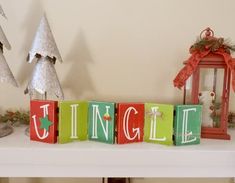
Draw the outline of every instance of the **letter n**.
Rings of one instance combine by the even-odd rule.
[[[102,102],[90,102],[89,105],[89,126],[88,135],[90,140],[91,140],[108,143],[112,144],[115,143],[114,133],[115,129],[115,105],[114,103]]]

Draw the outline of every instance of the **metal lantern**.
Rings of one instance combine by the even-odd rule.
[[[184,62],[185,66],[177,75],[174,81],[174,85],[179,88],[184,87],[184,104],[203,104],[202,117],[202,125],[201,136],[204,138],[221,139],[225,139],[229,140],[230,136],[227,132],[228,117],[229,109],[229,98],[230,90],[231,76],[233,76],[232,80],[233,84],[233,89],[235,89],[235,60],[231,56],[229,52],[235,48],[225,43],[224,38],[214,38],[214,32],[209,28],[208,28],[201,32],[200,39],[190,49],[191,56],[188,60]]]

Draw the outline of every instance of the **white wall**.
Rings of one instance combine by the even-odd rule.
[[[1,109],[12,108],[28,108],[29,97],[23,94],[34,64],[27,64],[25,60],[43,11],[46,13],[64,62],[63,64],[57,63],[56,67],[65,95],[65,99],[81,99],[113,101],[137,101],[144,102],[148,101],[168,103],[181,103],[182,92],[173,87],[172,81],[177,72],[182,66],[182,62],[189,56],[188,49],[203,29],[209,26],[215,30],[217,36],[229,38],[235,42],[235,25],[234,21],[235,13],[235,0],[224,1],[218,0],[183,0],[179,1],[163,0],[44,0],[1,0],[1,4],[7,15],[8,21],[0,17],[0,22],[12,46],[12,51],[5,51],[6,58],[21,87],[14,88],[6,84],[1,84],[0,91],[0,103]],[[203,182],[231,182],[231,179],[203,179]],[[233,110],[235,110],[235,95],[231,94],[231,101]],[[175,182],[179,179],[166,179],[159,182]],[[148,182],[158,182],[154,179],[144,180]],[[11,183],[21,181],[19,180],[9,179]],[[36,180],[28,178],[26,182],[33,182]],[[191,178],[189,182],[197,182]],[[137,178],[136,182],[144,181]],[[42,182],[40,178],[36,182]],[[44,183],[48,179],[43,179]]]
[[[0,94],[1,108],[24,108],[28,107],[29,97],[23,94],[34,64],[26,64],[25,59],[29,50],[42,14],[45,10],[64,62],[63,64],[57,63],[56,67],[65,95],[66,99],[86,99],[112,101],[137,101],[144,102],[148,101],[168,103],[181,103],[182,91],[173,87],[172,80],[182,66],[182,62],[189,57],[188,49],[203,29],[209,26],[215,30],[216,34],[235,41],[235,25],[233,20],[235,16],[235,1],[231,0],[224,1],[218,0],[183,0],[179,1],[161,0],[62,0],[22,0],[18,1],[12,0],[2,0],[1,3],[8,18],[8,22],[1,17],[0,22],[12,46],[12,51],[4,51],[8,62],[20,85],[18,90],[4,83],[0,88]],[[235,100],[235,95],[232,94],[231,102]],[[235,109],[235,102],[232,107]]]

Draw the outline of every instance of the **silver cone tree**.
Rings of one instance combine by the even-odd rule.
[[[9,50],[11,49],[11,47],[3,31],[1,25],[0,27],[0,81],[3,82],[9,83],[16,87],[18,87],[17,83],[9,67],[3,54],[3,51],[4,47]],[[0,4],[0,14],[4,17],[6,18],[5,14]]]
[[[16,81],[7,63],[3,54],[3,51],[4,47],[8,49],[9,51],[11,48],[11,47],[3,31],[1,25],[0,27],[0,82],[4,82],[12,84],[12,85],[17,87],[18,86]],[[13,131],[13,130],[12,126],[8,123],[0,123],[0,138],[11,134]],[[5,19],[6,17],[6,16],[0,4],[0,13]]]
[[[56,60],[58,60],[62,63],[62,59],[51,31],[46,15],[44,15],[41,20],[36,34],[30,51],[26,60],[30,63],[35,60],[36,62],[31,78],[25,91],[25,94],[29,93],[30,97],[31,96],[35,93],[35,91],[43,95],[47,94],[55,94],[59,99],[63,99],[64,97],[62,89],[59,81],[57,75],[54,65],[56,62]]]

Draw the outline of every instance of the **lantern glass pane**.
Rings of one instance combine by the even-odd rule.
[[[198,96],[199,102],[199,103],[203,105],[202,118],[202,127],[207,127],[218,128],[220,127],[221,115],[221,111],[222,104],[221,106],[222,101],[223,91],[224,73],[224,69],[220,68],[201,68],[200,71],[199,92]]]
[[[190,76],[186,82],[186,86],[185,84],[184,88],[185,86],[184,91],[184,104],[192,104],[191,100],[192,98],[191,94],[192,92],[192,76]]]

